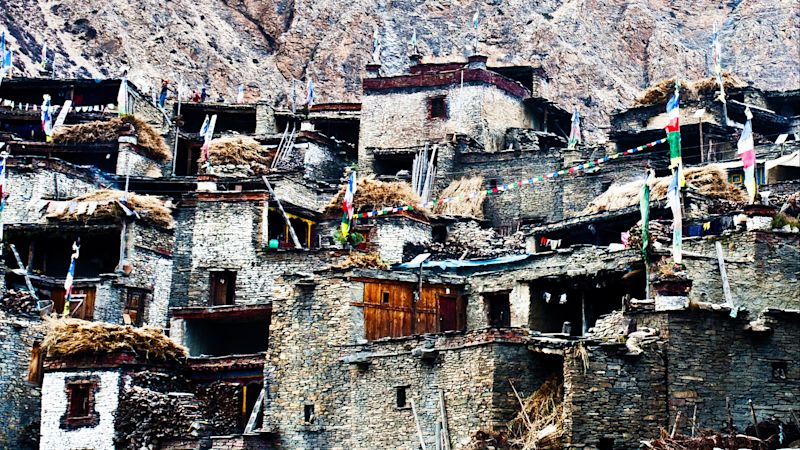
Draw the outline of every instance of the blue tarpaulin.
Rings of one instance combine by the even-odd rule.
[[[512,263],[525,260],[532,254],[520,254],[518,255],[510,255],[496,258],[480,260],[463,260],[449,259],[437,261],[432,261],[428,260],[423,262],[423,268],[437,268],[442,270],[486,266]],[[419,268],[419,263],[405,263],[395,266],[396,269],[412,269]]]

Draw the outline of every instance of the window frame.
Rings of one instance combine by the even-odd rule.
[[[427,106],[428,118],[432,120],[445,120],[449,118],[447,99],[447,95],[436,95],[427,98]]]
[[[96,409],[96,397],[100,382],[99,376],[80,376],[66,377],[64,387],[67,399],[63,416],[60,423],[62,429],[73,429],[96,426],[99,422],[99,414]],[[87,404],[85,409],[87,414],[79,416],[72,415],[75,409],[74,405],[77,388],[86,389],[86,396],[84,400]]]

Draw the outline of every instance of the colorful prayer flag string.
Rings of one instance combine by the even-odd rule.
[[[507,184],[474,192],[462,194],[452,197],[435,198],[427,202],[394,207],[354,214],[353,218],[369,218],[425,208],[429,208],[437,205],[476,197],[482,192],[488,195],[500,194],[504,192],[552,179],[569,174],[573,174],[582,171],[593,168],[610,160],[642,151],[667,142],[667,137],[620,152],[604,156],[585,163],[566,168]]]

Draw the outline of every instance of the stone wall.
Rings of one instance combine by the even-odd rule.
[[[390,264],[402,262],[404,246],[408,243],[419,244],[431,242],[431,224],[403,216],[373,218],[373,227],[369,236],[369,244],[375,247],[382,260]]]
[[[800,246],[800,234],[769,231],[751,231],[749,232],[735,232],[717,237],[701,238],[688,238],[683,241],[683,250],[703,255],[703,257],[685,257],[683,261],[687,269],[688,276],[693,282],[689,296],[690,300],[721,304],[725,302],[719,267],[716,257],[715,243],[718,239],[722,245],[734,306],[746,309],[755,315],[768,308],[793,309],[800,309],[800,283],[797,278],[800,273],[800,256],[797,251]]]
[[[478,140],[489,152],[503,148],[505,131],[509,127],[527,127],[531,124],[521,100],[493,86],[479,85],[466,85],[462,88],[454,85],[449,87],[411,89],[386,93],[365,92],[362,98],[361,123],[359,139],[359,166],[368,173],[374,170],[372,148],[406,148],[444,141],[447,134],[458,133],[470,136]],[[447,118],[429,118],[427,98],[446,95]]]
[[[660,427],[667,427],[667,411],[666,389],[667,370],[665,357],[654,344],[639,356],[628,356],[625,344],[606,344],[602,345],[589,345],[585,347],[588,354],[588,367],[584,366],[582,358],[575,348],[567,349],[564,359],[565,402],[564,423],[565,432],[563,441],[565,448],[598,448],[602,439],[611,440],[612,445],[605,448],[624,449],[638,449],[642,439],[657,438]]]
[[[126,174],[132,176],[158,178],[165,174],[161,172],[168,167],[171,172],[171,164],[162,164],[151,159],[143,154],[144,153],[131,143],[120,142],[117,160],[116,174],[124,177]],[[131,138],[123,137],[122,140]]]
[[[109,449],[114,448],[114,423],[120,392],[120,369],[100,370],[63,371],[45,372],[42,390],[41,437],[41,449],[61,448],[68,449],[88,448],[99,449]],[[62,424],[62,418],[66,415],[68,404],[66,389],[67,377],[94,377],[99,379],[94,399],[94,410],[99,416],[99,421],[96,425],[67,429]]]
[[[40,400],[40,387],[27,381],[27,375],[33,344],[43,339],[44,331],[40,320],[15,316],[0,311],[0,448],[27,449],[39,448],[35,441],[39,434]]]
[[[128,261],[134,266],[131,275],[123,278],[124,286],[149,290],[144,317],[146,323],[151,326],[162,327],[166,326],[172,280],[174,231],[138,222],[134,222],[128,226]]]

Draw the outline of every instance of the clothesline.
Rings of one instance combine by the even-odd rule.
[[[667,138],[664,138],[633,148],[601,157],[588,162],[564,168],[535,177],[524,179],[514,183],[506,184],[492,188],[458,195],[453,197],[446,197],[436,198],[426,202],[395,207],[354,214],[353,218],[368,218],[424,208],[430,208],[436,205],[474,198],[483,193],[487,195],[493,195],[502,193],[511,190],[568,174],[571,174],[593,168],[610,160],[642,151],[667,142]]]

